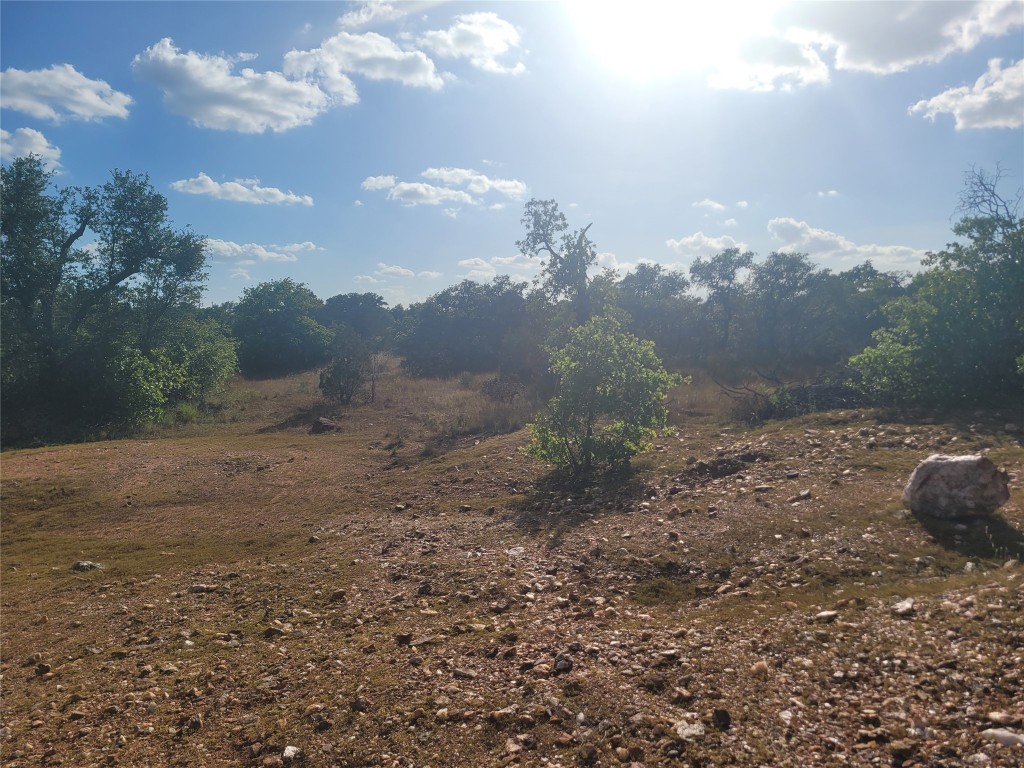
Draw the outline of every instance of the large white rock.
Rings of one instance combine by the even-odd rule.
[[[991,514],[1009,499],[1008,476],[986,457],[975,455],[953,456],[935,454],[923,461],[913,472],[903,492],[902,504],[914,512],[938,518],[950,518],[966,516],[982,516]]]

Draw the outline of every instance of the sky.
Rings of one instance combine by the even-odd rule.
[[[377,292],[391,305],[417,302],[464,279],[534,278],[540,265],[517,252],[524,206],[529,199],[555,199],[573,229],[589,225],[601,267],[625,273],[646,261],[681,270],[726,248],[805,252],[817,266],[839,272],[869,260],[879,269],[916,271],[924,254],[948,243],[965,172],[1004,169],[1007,195],[1022,185],[1024,167],[1024,2],[648,2],[142,2],[4,2],[0,3],[0,153],[4,162],[31,152],[42,156],[60,186],[99,186],[117,169],[145,173],[167,200],[171,222],[208,237],[207,304],[237,300],[247,287],[290,276],[324,298],[351,292]]]

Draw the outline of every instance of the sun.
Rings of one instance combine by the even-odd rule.
[[[700,73],[735,58],[739,46],[750,37],[771,30],[770,20],[779,3],[762,0],[751,0],[684,2],[680,0],[634,0],[630,2],[609,2],[605,0],[566,0],[565,5],[571,23],[582,44],[596,65],[621,77],[641,81],[659,80]]]

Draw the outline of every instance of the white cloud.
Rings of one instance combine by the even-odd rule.
[[[302,241],[304,242],[282,245],[274,245],[268,246],[272,249],[278,250],[290,253],[296,253],[304,251],[321,251],[325,250],[324,248],[317,246],[312,241]]]
[[[3,107],[16,110],[37,118],[59,122],[66,118],[90,121],[100,120],[107,117],[127,118],[132,99],[129,95],[115,90],[104,80],[93,80],[78,72],[71,64],[61,64],[41,70],[26,71],[10,68],[0,74],[0,88],[3,94]]]
[[[491,178],[473,169],[446,167],[435,168],[431,167],[422,172],[420,176],[440,184],[420,182],[397,181],[394,176],[369,176],[362,183],[362,188],[371,191],[388,190],[387,199],[399,202],[408,207],[420,205],[444,206],[442,212],[451,218],[457,218],[462,209],[461,205],[480,205],[484,203],[484,196],[493,192],[514,200],[522,199],[529,190],[524,182],[514,179]],[[493,210],[499,210],[504,207],[504,203],[496,203],[488,207]]]
[[[996,128],[1020,128],[1024,122],[1024,59],[1003,70],[1000,59],[991,59],[987,71],[970,87],[966,86],[947,90],[929,99],[919,101],[908,110],[911,114],[920,112],[933,122],[939,114],[945,113],[954,116],[956,130]]]
[[[916,270],[925,254],[924,250],[895,245],[891,246],[870,244],[859,245],[840,235],[829,231],[812,227],[805,222],[786,217],[780,217],[768,221],[768,231],[774,239],[782,244],[778,250],[808,253],[811,260],[831,268],[847,269],[869,260],[880,270]]]
[[[497,60],[520,45],[519,34],[513,25],[491,12],[476,12],[455,17],[454,22],[447,30],[427,31],[419,40],[420,44],[442,57],[449,58],[467,58],[473,66],[488,72],[518,74],[526,70],[522,61],[508,67]]]
[[[405,15],[406,11],[389,2],[376,2],[371,0],[360,4],[357,8],[344,14],[339,21],[341,26],[347,28],[356,28],[379,22],[393,21]]]
[[[358,275],[353,279],[357,282],[375,285],[382,284],[384,281],[369,275]]]
[[[247,67],[234,74],[235,64],[256,58],[251,54],[240,54],[232,58],[191,52],[181,53],[170,38],[164,38],[135,57],[132,67],[138,76],[162,90],[164,102],[170,110],[185,117],[197,126],[246,133],[279,132],[310,123],[317,116],[333,105],[332,99],[313,81],[290,79],[280,72],[259,72]]]
[[[747,245],[728,235],[724,235],[717,237],[708,236],[701,232],[677,239],[670,239],[666,241],[666,245],[678,254],[683,256],[694,257],[712,256],[724,250],[731,248],[738,248],[742,250],[747,250]]]
[[[747,208],[749,204],[748,201],[742,200],[736,202],[736,207],[743,209]]]
[[[388,265],[381,262],[377,264],[378,269],[374,273],[378,275],[385,276],[411,278],[415,276],[415,271],[396,265]]]
[[[307,78],[318,75],[329,92],[346,103],[355,103],[358,99],[351,81],[345,73],[359,74],[372,80],[393,80],[408,86],[430,88],[436,90],[443,88],[444,80],[437,72],[432,60],[421,51],[405,51],[389,38],[373,32],[355,34],[343,31],[323,41],[320,48],[307,51],[290,51],[285,58],[285,72],[291,76]]]
[[[243,244],[212,238],[208,238],[207,243],[207,251],[213,260],[227,260],[243,264],[252,264],[258,262],[293,262],[298,260],[294,250],[308,250],[312,243],[278,246],[266,246],[254,243]]]
[[[528,191],[527,185],[521,181],[513,179],[493,179],[472,169],[443,167],[445,168],[429,168],[422,173],[423,177],[452,186],[465,186],[472,194],[482,195],[492,190],[496,191],[512,199],[521,199]]]
[[[458,266],[468,270],[461,277],[464,279],[473,280],[479,282],[488,282],[496,276],[497,271],[492,264],[481,258],[470,258],[458,261]]]
[[[39,156],[46,170],[54,171],[60,168],[61,150],[50,143],[42,133],[34,129],[28,128],[20,128],[15,130],[13,134],[0,128],[0,158],[8,161],[18,157],[23,157],[33,154]]]
[[[249,271],[242,268],[237,267],[231,271],[229,278],[249,282],[255,281],[254,279]]]
[[[956,2],[929,2],[900,0],[889,2],[806,2],[786,4],[771,15],[770,24],[738,41],[733,52],[724,45],[707,81],[713,87],[758,91],[789,90],[830,82],[830,61],[836,70],[888,74],[902,72],[919,65],[938,62],[953,53],[971,50],[987,37],[999,37],[1024,24],[1024,12],[1019,0]]]
[[[426,205],[438,205],[449,202],[475,204],[476,200],[464,191],[451,189],[418,182],[398,182],[388,191],[388,199],[399,201],[407,206]]]
[[[395,176],[372,176],[365,178],[361,185],[362,189],[372,191],[385,189],[389,189],[395,185],[396,181]]]
[[[839,192],[836,190],[828,190],[826,191],[818,191],[817,193],[818,197],[827,198],[839,197]]]
[[[425,279],[436,279],[442,276],[443,273],[435,271],[422,271],[417,274],[417,277]]]
[[[615,271],[622,275],[634,270],[637,266],[636,262],[620,261],[614,253],[608,252],[602,252],[597,254],[595,267],[590,270],[595,273],[599,273],[607,268]]]
[[[904,71],[916,65],[937,62],[954,52],[971,50],[985,37],[999,37],[1024,24],[1024,13],[1019,2],[1012,0],[994,2],[794,3],[778,16],[780,21],[805,33],[807,39],[822,47],[835,49],[835,65],[837,69],[885,74]]]
[[[192,194],[209,196],[217,199],[256,204],[300,204],[306,206],[313,206],[313,198],[307,195],[298,195],[271,187],[261,187],[258,179],[238,179],[228,182],[218,183],[201,171],[196,177],[172,182],[170,186],[176,191]]]
[[[722,225],[732,227],[739,225],[738,224],[737,220],[734,218],[729,218],[724,221]]]
[[[757,91],[788,90],[828,82],[830,78],[828,67],[819,54],[806,40],[794,39],[791,35],[770,34],[751,37],[740,44],[736,57],[720,62],[708,79],[708,84],[715,88]]]
[[[491,263],[500,267],[512,267],[517,269],[530,270],[539,270],[543,263],[543,259],[530,257],[522,254],[516,254],[516,255],[500,257],[492,257]]]
[[[700,207],[718,212],[726,210],[726,206],[716,201],[706,198],[692,204],[692,207]]]
[[[362,207],[365,205],[364,204],[361,200],[357,199],[353,201],[353,206],[356,207]]]

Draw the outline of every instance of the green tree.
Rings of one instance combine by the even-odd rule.
[[[366,384],[371,374],[371,356],[370,349],[362,338],[350,328],[343,326],[336,330],[331,346],[331,357],[327,366],[320,374],[319,387],[324,397],[332,401],[347,405]]]
[[[597,467],[612,467],[628,463],[631,458],[646,447],[667,419],[666,397],[669,389],[680,382],[679,377],[666,372],[651,342],[641,340],[623,330],[621,323],[613,317],[599,316],[570,331],[570,340],[564,347],[551,351],[551,369],[558,380],[556,393],[549,403],[547,411],[533,426],[533,441],[529,450],[534,455],[567,470],[574,476],[586,476]]]
[[[256,285],[246,289],[233,311],[234,334],[239,344],[238,354],[240,367],[244,375],[256,377],[277,376],[311,369],[326,361],[333,333],[315,320],[322,310],[322,302],[307,286],[286,278]]]
[[[565,299],[569,301],[577,324],[581,324],[591,317],[591,309],[588,290],[588,270],[597,260],[597,250],[587,236],[590,225],[569,234],[567,220],[559,210],[556,201],[531,199],[526,205],[521,222],[527,230],[526,236],[515,243],[522,254],[531,258],[547,258],[542,273],[544,277],[544,287],[551,300]]]
[[[751,251],[742,252],[737,248],[729,248],[706,260],[699,258],[690,266],[690,276],[694,285],[705,290],[708,294],[704,304],[710,327],[715,338],[708,340],[711,348],[719,350],[723,354],[729,354],[735,311],[743,292],[743,283],[741,273],[752,266],[754,255]]]
[[[398,352],[404,357],[402,366],[417,376],[449,376],[467,371],[474,372],[493,371],[503,366],[502,352],[508,339],[514,336],[526,319],[524,295],[526,283],[516,283],[506,276],[499,276],[487,284],[465,280],[408,309],[405,315],[397,343]]]
[[[219,384],[235,367],[221,338],[215,343],[225,354],[214,356],[224,365],[201,381],[190,381],[191,368],[173,354],[190,332],[186,326],[196,315],[205,272],[205,239],[187,230],[172,229],[167,218],[167,200],[153,189],[147,176],[115,170],[108,182],[97,188],[56,188],[38,156],[17,158],[0,171],[0,310],[2,314],[2,428],[4,441],[62,437],[130,428],[156,417],[163,406],[186,392],[199,396]]]
[[[392,323],[392,316],[388,311],[386,302],[380,295],[373,293],[349,293],[334,296],[327,299],[318,319],[324,326],[331,327],[347,326],[368,344],[377,350],[388,346],[388,338]]]
[[[961,198],[961,218],[952,231],[963,240],[952,242],[942,251],[926,256],[925,270],[914,277],[905,295],[884,306],[886,325],[874,333],[876,344],[851,358],[850,364],[861,373],[861,388],[879,401],[901,404],[950,405],[979,405],[997,402],[1024,403],[1024,381],[1019,374],[1017,360],[1024,351],[1024,220],[1019,215],[1020,194],[1010,202],[997,193],[1000,172],[969,171]]]
[[[687,295],[689,282],[685,275],[675,271],[667,270],[660,264],[640,263],[634,271],[625,275],[619,284],[619,305],[631,317],[630,328],[639,337],[654,341],[659,354],[664,358],[671,357],[677,359],[683,356],[692,342],[694,319],[695,300]]]

